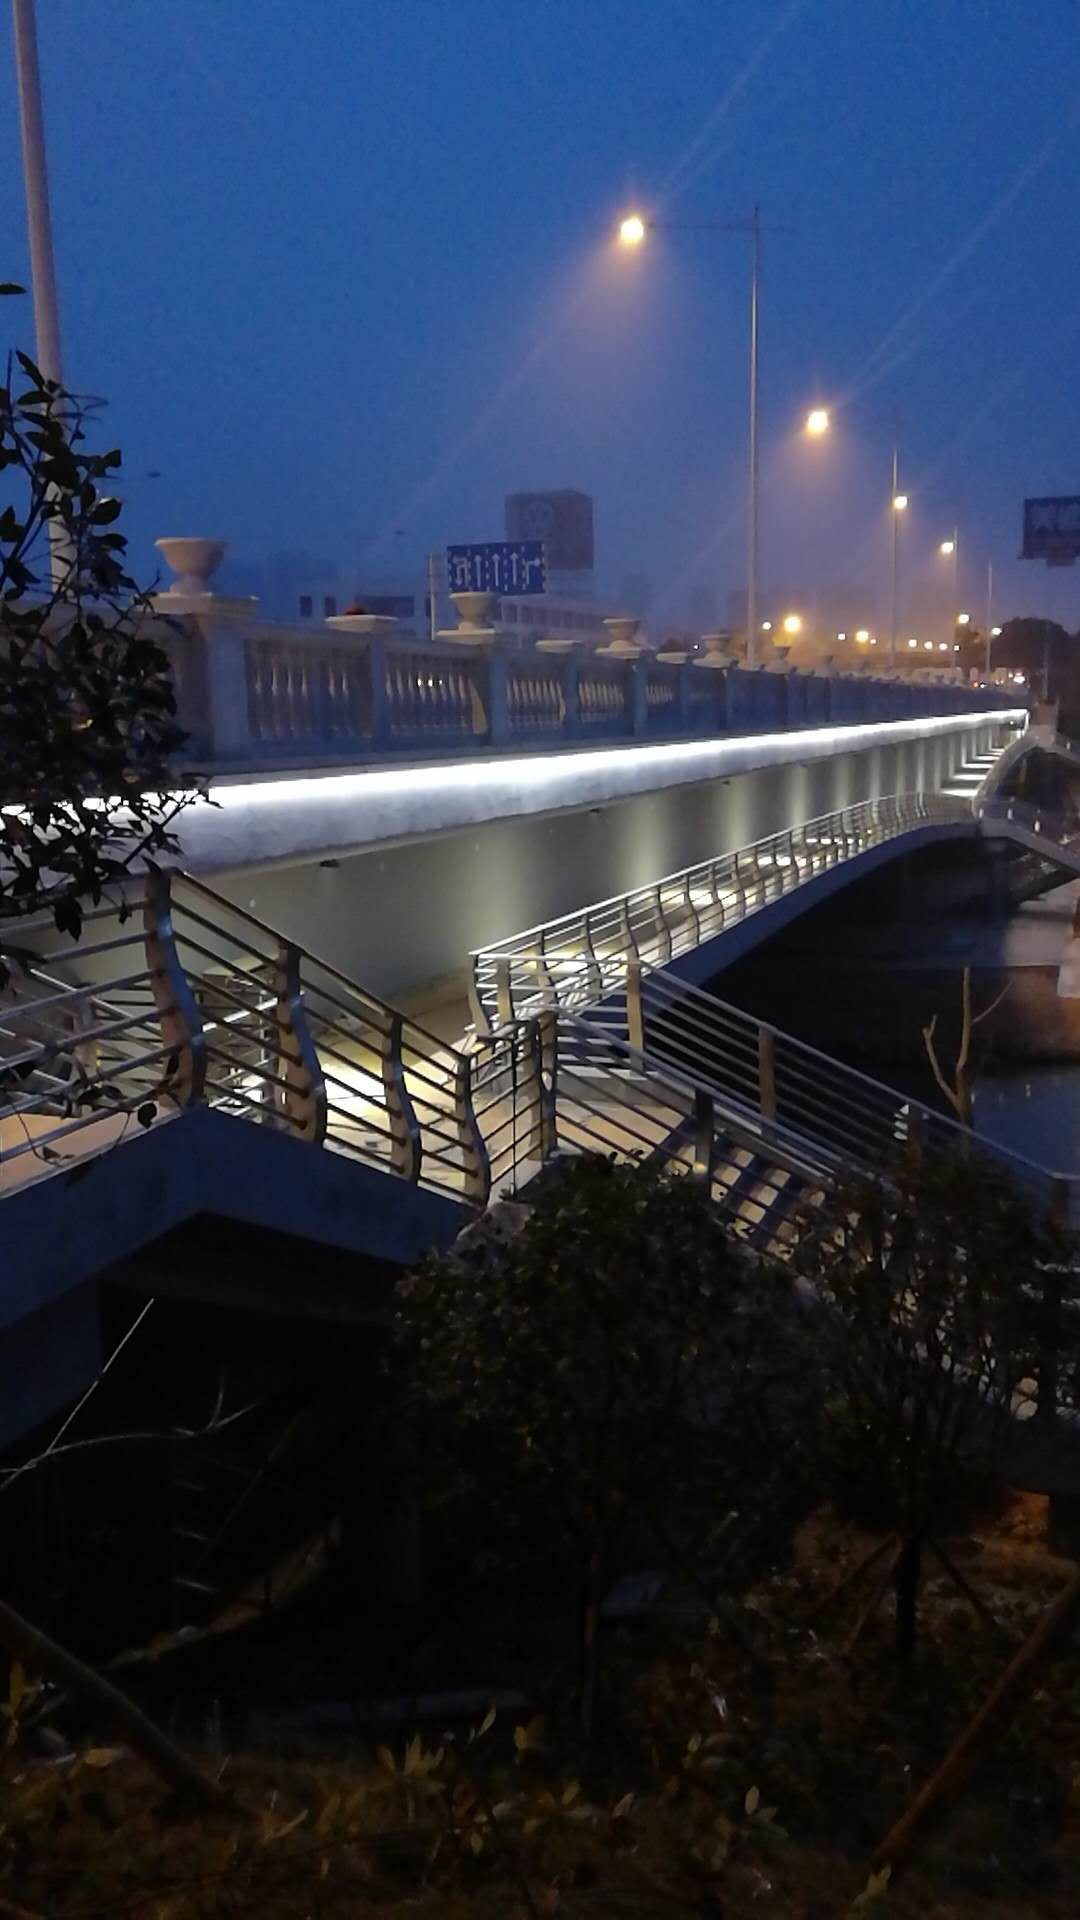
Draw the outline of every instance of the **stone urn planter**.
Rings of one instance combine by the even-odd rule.
[[[636,660],[646,650],[636,639],[641,622],[636,618],[626,617],[610,617],[604,619],[603,624],[609,635],[609,642],[596,650],[599,654]]]
[[[220,566],[229,543],[221,539],[186,537],[157,538],[155,545],[176,577],[167,590],[168,595],[185,598],[209,597],[212,593],[211,578]]]
[[[472,644],[481,644],[491,642],[496,636],[495,618],[499,603],[498,596],[491,592],[463,591],[449,595],[458,621],[458,627],[441,636]]]
[[[694,659],[693,663],[696,667],[719,670],[724,670],[733,664],[733,655],[729,636],[719,632],[715,632],[702,635],[705,651]]]

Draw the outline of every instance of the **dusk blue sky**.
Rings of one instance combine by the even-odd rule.
[[[596,496],[599,574],[616,595],[628,573],[646,573],[662,610],[681,619],[692,588],[743,586],[748,241],[738,234],[658,233],[633,257],[611,248],[611,222],[632,203],[669,221],[743,218],[759,199],[767,232],[762,311],[763,579],[811,601],[831,580],[850,579],[885,606],[890,413],[901,413],[902,477],[913,501],[904,532],[905,595],[941,583],[937,540],[960,523],[968,598],[978,610],[987,559],[996,565],[999,614],[1039,610],[1080,626],[1080,575],[1017,562],[1022,496],[1080,490],[1080,31],[1072,0],[428,0],[39,0],[38,18],[68,384],[110,397],[109,432],[124,448],[128,532],[145,575],[157,533],[221,533],[242,560],[299,547],[355,565],[358,578],[416,567],[428,546],[500,535],[505,490],[579,485]],[[7,217],[0,277],[29,278],[8,9],[0,27],[0,166]],[[796,431],[808,405],[823,398],[840,408],[831,442],[808,445]]]

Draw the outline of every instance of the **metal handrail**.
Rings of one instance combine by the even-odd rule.
[[[964,825],[973,819],[970,802],[921,791],[857,803],[666,876],[658,882],[603,900],[474,951],[470,958],[470,999],[478,1031],[494,1031],[510,1019],[530,1017],[544,1005],[583,1006],[597,1001],[607,992],[610,967],[632,956],[660,966],[725,931],[821,872],[925,824]]]
[[[11,1190],[4,1169],[17,1167],[17,1182],[62,1170],[72,1155],[97,1152],[125,1134],[137,1110],[154,1124],[197,1102],[287,1132],[476,1205],[488,1199],[493,1179],[513,1179],[519,1156],[507,1150],[506,1130],[538,1138],[539,1122],[522,1111],[540,1092],[517,1068],[526,1043],[515,1032],[499,1037],[480,1058],[449,1046],[318,958],[189,876],[153,872],[147,876],[141,928],[113,936],[107,923],[121,908],[95,912],[105,931],[86,945],[61,941],[46,917],[21,922],[19,963],[0,1002],[0,1191]]]

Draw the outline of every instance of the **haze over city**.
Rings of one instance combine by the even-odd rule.
[[[744,233],[653,231],[632,255],[612,244],[616,221],[632,207],[658,222],[744,221],[759,201],[764,229],[761,323],[762,583],[807,599],[851,581],[879,617],[887,597],[888,471],[895,414],[909,511],[904,527],[902,614],[941,589],[940,538],[959,525],[970,599],[993,561],[999,614],[1043,613],[1076,625],[1074,576],[1018,563],[1021,498],[1076,490],[1080,413],[1074,373],[1080,322],[1080,271],[1072,245],[1080,124],[1080,66],[1073,9],[1057,0],[1022,10],[1002,0],[772,0],[439,5],[325,0],[302,11],[279,0],[240,10],[212,0],[158,0],[156,6],[48,0],[38,21],[67,380],[109,400],[109,435],[124,448],[125,522],[144,578],[159,567],[151,542],[163,532],[225,536],[237,563],[304,548],[364,577],[418,577],[428,549],[501,534],[503,493],[516,488],[582,487],[596,498],[598,574],[610,597],[644,574],[658,615],[676,622],[744,586],[748,241]],[[0,61],[0,172],[11,212],[2,271],[28,285],[14,73]],[[828,443],[809,443],[799,428],[815,402],[835,409]]]

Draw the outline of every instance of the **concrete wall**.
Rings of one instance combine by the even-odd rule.
[[[886,794],[942,788],[965,757],[991,744],[991,728],[974,733],[943,733],[812,761],[798,761],[648,793],[594,808],[491,822],[478,827],[343,856],[335,864],[305,863],[213,876],[217,889],[363,982],[372,991],[391,997],[459,972],[470,949],[844,806]]]

